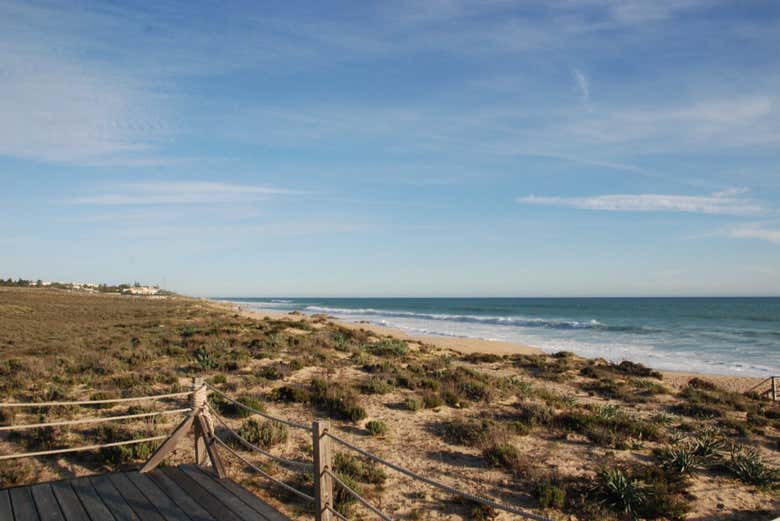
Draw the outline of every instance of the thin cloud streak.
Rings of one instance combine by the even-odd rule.
[[[614,194],[584,197],[541,196],[531,195],[518,198],[517,201],[524,204],[563,207],[586,210],[606,211],[643,212],[673,212],[727,215],[761,215],[768,211],[761,203],[743,196],[744,190],[737,190],[731,189],[709,195],[701,196],[657,194]]]
[[[72,204],[97,205],[150,205],[230,203],[254,201],[276,196],[304,195],[308,192],[265,186],[202,181],[175,181],[171,182],[147,182],[124,184],[118,186],[113,192],[74,198],[67,201]]]
[[[754,223],[743,225],[730,228],[727,232],[727,236],[740,239],[756,239],[780,245],[780,229],[775,229],[767,228],[765,224]]]

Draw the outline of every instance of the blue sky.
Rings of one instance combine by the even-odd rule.
[[[171,289],[198,295],[379,296],[778,295],[780,287],[780,4],[772,2],[562,0],[543,2],[482,1],[293,3],[187,2],[42,3],[0,1],[0,275],[55,280],[163,283]]]

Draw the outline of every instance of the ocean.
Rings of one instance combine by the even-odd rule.
[[[256,310],[284,312],[298,311],[309,314],[324,313],[349,321],[366,321],[373,324],[401,329],[413,335],[435,335],[477,338],[520,343],[537,347],[547,352],[570,351],[586,357],[600,357],[613,361],[629,360],[642,363],[657,369],[751,376],[780,375],[780,298],[220,298]]]

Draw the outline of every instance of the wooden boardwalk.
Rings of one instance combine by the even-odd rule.
[[[162,467],[143,475],[136,471],[106,474],[0,490],[0,521],[290,521],[285,516],[231,480],[219,478],[197,466],[185,465],[178,467]]]

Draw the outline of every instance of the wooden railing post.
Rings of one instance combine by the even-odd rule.
[[[775,401],[777,400],[777,390],[776,377],[772,375],[772,400]]]
[[[330,437],[326,435],[330,427],[330,423],[325,420],[313,421],[312,428],[312,432],[314,455],[315,500],[316,504],[315,521],[332,521],[332,516],[331,509],[334,508],[333,499],[333,480],[327,471],[330,471],[332,466],[332,443]]]
[[[203,379],[199,377],[192,377],[192,384],[191,407],[194,413],[197,414],[205,409],[208,397],[207,389],[204,385]],[[205,434],[201,431],[198,420],[194,425],[195,464],[200,466],[204,465],[208,456],[206,448]]]

